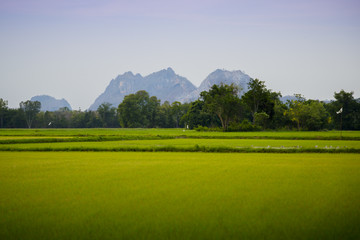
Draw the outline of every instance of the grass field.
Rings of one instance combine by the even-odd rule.
[[[0,239],[360,239],[360,132],[343,131],[341,141],[339,132],[264,132],[238,133],[185,131],[177,129],[0,129]]]
[[[19,129],[11,130],[0,130],[0,151],[158,151],[189,152],[292,152],[345,152],[360,153],[360,132],[352,131],[345,131],[341,134],[345,139],[339,140],[340,132],[253,132],[249,133],[239,132],[235,133],[219,132],[198,132],[189,130],[185,131],[181,129],[93,129],[89,130],[81,129],[39,129],[35,130]]]
[[[0,152],[0,239],[186,239],[242,239],[358,239],[360,235],[360,163],[358,154],[226,154],[204,153],[120,153],[10,152]]]
[[[29,136],[33,137],[42,136],[68,136],[79,137],[98,136],[143,137],[155,137],[159,136],[168,137],[180,137],[215,138],[260,138],[283,139],[326,139],[333,140],[340,139],[341,135],[345,139],[351,139],[360,140],[360,131],[344,131],[340,134],[340,131],[323,131],[319,132],[303,131],[296,131],[270,132],[266,131],[262,132],[198,132],[193,130],[173,129],[0,129],[0,136]]]
[[[20,151],[21,150],[52,151],[52,150],[77,151],[118,151],[151,150],[155,151],[160,150],[167,151],[189,151],[193,148],[193,151],[206,151],[206,149],[218,149],[230,152],[238,150],[255,149],[261,148],[281,150],[285,151],[291,149],[298,149],[302,151],[307,151],[307,149],[323,149],[334,150],[355,149],[360,151],[360,141],[321,140],[285,140],[263,139],[190,139],[183,139],[144,140],[102,141],[104,142],[64,142],[42,143],[31,143],[1,144],[0,147],[0,151],[8,149]]]

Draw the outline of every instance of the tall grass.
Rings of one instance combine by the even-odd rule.
[[[360,141],[317,140],[285,140],[263,139],[193,139],[189,138],[171,139],[135,140],[128,140],[110,141],[111,138],[104,142],[103,138],[96,137],[88,141],[81,141],[81,137],[77,142],[62,142],[14,143],[0,144],[0,151],[150,151],[195,152],[295,152],[353,152],[355,153],[360,151]],[[31,140],[36,141],[36,139]]]
[[[252,132],[198,132],[193,130],[175,129],[0,129],[0,136],[68,136],[79,137],[110,136],[118,136],[122,137],[126,136],[149,137],[159,136],[164,137],[171,137],[176,138],[176,137],[199,138],[216,138],[220,139],[225,138],[253,138],[276,139],[328,139],[326,140],[335,139],[360,140],[360,131],[343,131],[342,133],[339,131],[328,131],[310,132],[290,131],[280,132],[274,131]]]
[[[0,239],[180,239],[358,239],[360,235],[359,223],[360,219],[360,162],[357,155],[351,154],[230,154],[198,153],[104,153],[22,153],[0,152]]]

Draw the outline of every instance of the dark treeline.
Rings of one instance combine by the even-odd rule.
[[[353,98],[353,92],[346,92],[342,90],[334,95],[335,100],[328,103],[316,100],[307,100],[299,94],[295,94],[295,99],[284,103],[280,101],[281,93],[267,89],[263,81],[250,79],[248,91],[240,97],[238,87],[233,85],[213,85],[211,89],[201,93],[199,99],[193,102],[182,104],[178,102],[170,103],[166,101],[162,105],[160,100],[144,91],[139,91],[134,94],[127,95],[117,108],[108,103],[101,104],[96,111],[71,111],[65,107],[54,112],[41,112],[41,103],[29,101],[19,103],[20,107],[16,109],[8,108],[7,101],[0,98],[0,128],[136,128],[184,128],[213,131],[219,130],[232,131],[250,131],[271,129],[276,130],[320,130],[329,129],[360,130],[360,101]]]

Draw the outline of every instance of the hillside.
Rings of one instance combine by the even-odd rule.
[[[72,109],[69,103],[64,99],[56,99],[53,97],[46,95],[38,95],[40,96],[35,96],[31,98],[31,101],[39,101],[41,104],[41,111],[56,111],[60,109],[65,107],[69,109],[70,110]]]
[[[201,92],[209,90],[212,85],[224,83],[225,84],[234,84],[240,87],[242,93],[247,90],[247,84],[251,77],[239,70],[237,71],[217,70],[211,73],[201,84],[198,89],[187,79],[176,74],[173,69],[168,68],[144,77],[139,74],[134,75],[131,71],[118,76],[112,80],[105,90],[95,101],[89,108],[91,110],[96,110],[98,106],[105,102],[111,103],[113,106],[117,107],[121,102],[125,96],[136,92],[140,90],[146,90],[151,96],[155,96],[163,102],[168,101],[171,103],[175,101],[184,102],[188,102],[196,100],[199,96]]]

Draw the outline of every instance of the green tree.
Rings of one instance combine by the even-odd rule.
[[[230,121],[235,118],[235,116],[239,113],[240,105],[240,100],[238,94],[239,88],[232,84],[230,85],[222,84],[220,85],[213,85],[209,91],[203,91],[200,95],[204,102],[204,107],[209,113],[216,114],[220,121],[223,129],[227,130]]]
[[[260,112],[262,113],[255,113],[254,119],[255,125],[262,127],[264,129],[266,128],[267,122],[269,118],[269,115],[264,112]]]
[[[288,101],[289,108],[284,114],[289,116],[292,121],[295,122],[298,130],[319,130],[325,127],[328,121],[328,114],[325,108],[323,103],[319,101],[311,100],[306,101],[300,94],[296,94],[296,100]]]
[[[160,106],[159,110],[159,114],[157,124],[160,127],[164,128],[168,128],[170,127],[172,123],[171,114],[171,106],[169,102],[167,101],[166,101]]]
[[[308,130],[313,130],[311,131],[323,129],[327,126],[329,118],[329,115],[325,108],[323,103],[317,100],[310,100],[306,101],[306,115],[304,118],[304,127]]]
[[[189,108],[189,104],[181,104],[180,102],[176,101],[171,104],[170,112],[171,126],[172,127],[179,128],[180,126],[181,121],[182,117],[186,114]]]
[[[288,128],[292,125],[292,121],[290,119],[288,115],[284,114],[288,109],[287,105],[278,100],[275,101],[274,109],[274,113],[273,117],[270,121],[271,128],[275,129]]]
[[[32,101],[28,100],[28,101],[20,103],[20,107],[23,111],[25,115],[26,122],[28,126],[28,128],[31,128],[32,123],[36,116],[36,114],[40,112],[41,107],[41,103],[38,101]]]
[[[334,94],[335,101],[333,101],[326,106],[327,109],[333,121],[333,125],[336,129],[340,129],[340,125],[342,124],[341,128],[345,130],[360,130],[360,102],[356,100],[353,96],[354,92],[345,92],[343,89],[339,92]],[[342,113],[337,115],[337,113],[342,107]]]
[[[54,112],[53,113],[53,120],[51,126],[58,128],[67,128],[71,126],[72,112],[69,108],[65,107],[63,107]]]
[[[136,93],[125,96],[123,102],[119,105],[118,109],[120,125],[126,128],[130,128],[149,127],[149,118],[148,120],[149,112],[149,105],[148,107],[149,99],[149,94],[145,91],[141,90]]]
[[[305,100],[305,98],[299,94],[295,94],[296,99],[294,100],[288,101],[289,108],[283,114],[289,117],[291,121],[295,122],[298,130],[302,129],[301,128],[301,124],[303,113],[303,107]]]
[[[158,100],[156,96],[151,96],[149,99],[147,106],[147,111],[148,127],[154,128],[158,126],[159,126],[160,112],[160,100]]]
[[[24,114],[23,110],[19,108],[17,109],[13,109],[9,108],[6,112],[6,113],[4,117],[4,127],[7,128],[23,128],[27,127],[26,123],[24,120]]]
[[[204,101],[200,100],[196,100],[196,101],[190,103],[190,105],[188,111],[182,116],[181,121],[183,123],[191,129],[198,126],[205,126],[209,127],[213,123],[216,121],[212,115],[206,111],[204,109]]]
[[[0,100],[0,127],[3,128],[4,117],[8,109],[8,103],[7,101],[2,99],[1,97]]]
[[[263,112],[270,116],[268,118],[272,119],[274,112],[275,101],[278,100],[281,95],[280,93],[273,92],[267,89],[263,81],[256,79],[250,79],[248,86],[248,91],[242,96],[242,100],[247,106],[250,111],[252,116],[253,124],[255,123],[255,114],[259,112]]]
[[[118,124],[115,123],[117,122],[116,115],[116,108],[112,107],[111,108],[112,104],[108,103],[103,103],[98,107],[97,111],[99,115],[100,119],[102,123],[102,127],[114,127]]]

